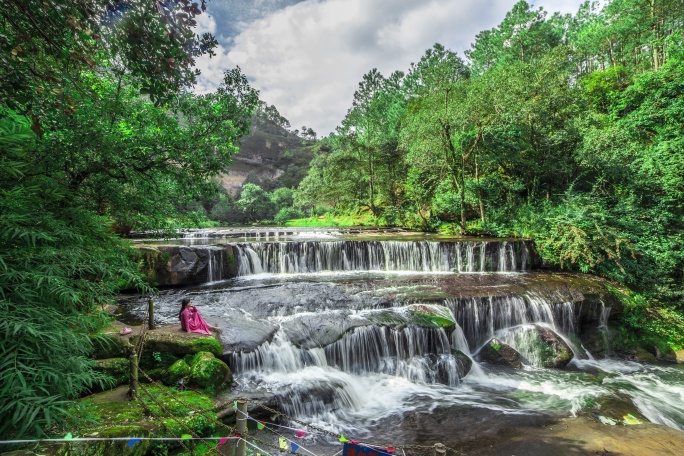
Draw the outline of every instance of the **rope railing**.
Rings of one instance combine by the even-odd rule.
[[[130,398],[137,400],[145,411],[153,420],[157,421],[170,437],[71,437],[70,433],[66,439],[32,439],[0,441],[0,445],[7,444],[88,442],[89,441],[129,441],[129,446],[139,441],[175,441],[191,454],[195,451],[186,445],[186,441],[203,443],[207,448],[206,454],[221,454],[220,447],[228,441],[238,444],[236,456],[245,456],[246,444],[264,456],[279,454],[288,449],[282,442],[288,442],[312,456],[321,456],[302,446],[296,441],[277,431],[273,428],[285,429],[298,432],[303,430],[275,423],[257,420],[247,413],[247,404],[251,403],[272,415],[272,420],[281,417],[291,423],[297,423],[305,429],[334,438],[342,443],[350,443],[378,450],[384,453],[392,453],[399,450],[406,456],[406,450],[413,454],[430,454],[434,456],[446,456],[447,450],[456,456],[466,456],[462,452],[438,443],[432,446],[420,445],[381,445],[344,438],[341,433],[336,433],[291,416],[255,400],[242,397],[233,398],[239,428],[229,426],[218,419],[213,413],[217,409],[207,410],[197,410],[166,387],[161,385],[139,366],[138,362],[142,355],[148,328],[154,326],[152,319],[153,305],[150,299],[148,309],[140,329],[139,338],[131,354],[131,381],[129,391]],[[145,387],[138,383],[138,372],[164,395],[188,409],[189,414],[201,416],[217,428],[224,429],[225,437],[201,437],[189,426],[166,407]],[[279,440],[279,446],[250,434],[246,424],[247,420],[256,421],[258,429],[264,428]],[[167,423],[169,418],[189,433],[177,437]],[[162,411],[165,416],[155,412],[138,393],[140,389],[148,399]],[[274,448],[275,452],[264,451],[263,447]],[[331,456],[339,456],[340,451]]]

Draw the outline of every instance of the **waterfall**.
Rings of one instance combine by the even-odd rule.
[[[219,247],[209,247],[206,249],[207,253],[207,282],[210,283],[222,280],[224,276],[223,270],[224,260],[224,250]]]
[[[308,273],[324,271],[404,271],[427,272],[514,272],[525,267],[524,263],[527,259],[525,241],[506,242],[490,241],[477,242],[469,241],[459,242],[411,241],[304,241],[302,242],[256,242],[236,244],[240,262],[238,274],[244,276],[263,272],[276,273]]]
[[[581,303],[566,302],[554,303],[542,297],[529,293],[523,296],[472,297],[460,300],[454,299],[448,299],[444,302],[452,311],[456,320],[462,329],[464,337],[471,349],[477,349],[493,337],[499,331],[519,326],[538,323],[547,326],[561,336],[576,335]],[[602,317],[607,321],[610,309]]]
[[[465,374],[463,367],[458,359],[451,354],[451,343],[445,329],[423,328],[411,326],[398,330],[382,326],[369,326],[354,329],[347,333],[339,340],[323,348],[304,349],[296,347],[291,343],[283,331],[278,331],[270,342],[266,342],[252,352],[244,353],[232,353],[229,362],[232,370],[238,373],[259,371],[264,372],[293,373],[310,366],[335,368],[343,372],[359,374],[380,373],[404,378],[412,382],[426,384],[437,383],[456,385]]]

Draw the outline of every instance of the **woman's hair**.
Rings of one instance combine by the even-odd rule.
[[[179,314],[179,319],[181,318],[181,314],[186,307],[191,303],[190,299],[186,298],[181,301],[181,308]]]

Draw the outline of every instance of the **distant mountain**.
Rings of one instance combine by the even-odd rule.
[[[257,183],[268,191],[281,187],[295,188],[306,175],[313,155],[313,150],[316,144],[315,133],[310,129],[303,128],[303,133],[297,130],[291,131],[289,122],[279,114],[276,108],[262,103],[253,119],[251,132],[247,137],[243,138],[239,153],[233,157],[233,163],[230,167],[228,174],[220,175],[219,179],[225,189],[232,194],[238,193],[245,182]]]

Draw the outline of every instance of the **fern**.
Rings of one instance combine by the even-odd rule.
[[[11,168],[15,171],[3,173],[0,179],[0,312],[3,317],[0,321],[0,438],[16,438],[24,435],[41,436],[67,425],[74,415],[75,400],[94,386],[104,387],[109,379],[94,369],[94,363],[89,356],[93,350],[92,342],[88,335],[101,329],[108,322],[99,306],[111,301],[121,286],[142,287],[135,263],[131,259],[131,246],[111,233],[111,220],[78,207],[71,196],[52,178],[38,176],[27,179],[23,159],[23,148],[33,147],[32,134],[25,124],[10,116],[0,120],[0,146],[3,158],[0,162],[3,172]]]

